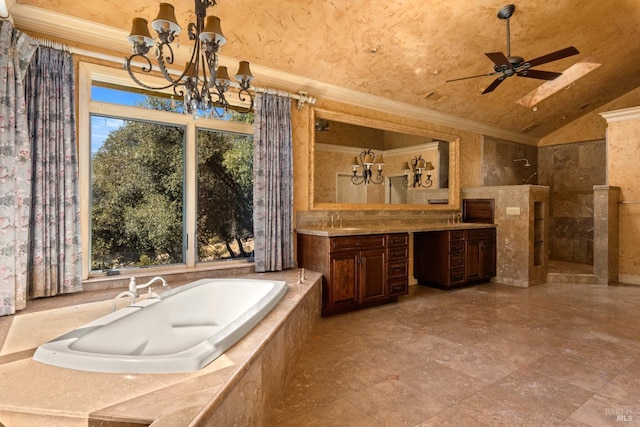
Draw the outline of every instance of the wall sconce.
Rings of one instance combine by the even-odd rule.
[[[369,183],[380,184],[384,182],[384,177],[382,173],[382,168],[384,164],[384,160],[382,155],[375,155],[371,149],[367,149],[359,154],[359,161],[358,157],[354,157],[351,164],[353,172],[351,179],[352,183],[357,185],[362,184],[368,185]],[[374,178],[372,171],[374,164],[378,167],[377,174]],[[359,167],[362,167],[362,172],[358,174]]]
[[[411,160],[411,167],[409,166],[409,162],[404,162],[403,169],[405,176],[403,183],[404,187],[409,187],[409,174],[412,170],[413,174],[412,187],[430,187],[433,183],[431,180],[431,174],[428,172],[435,169],[431,162],[426,162],[420,155]],[[427,170],[427,178],[423,184],[422,180],[422,173]]]

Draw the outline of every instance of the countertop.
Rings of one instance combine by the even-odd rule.
[[[495,228],[496,224],[476,223],[425,223],[421,224],[404,224],[400,225],[384,224],[373,224],[350,227],[336,227],[332,228],[328,227],[304,227],[296,228],[296,232],[300,234],[312,235],[330,237],[378,234],[412,232],[437,231],[468,229]]]

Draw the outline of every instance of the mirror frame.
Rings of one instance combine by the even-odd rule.
[[[459,164],[460,136],[425,129],[413,126],[400,124],[318,108],[312,108],[311,115],[311,143],[309,149],[309,210],[392,210],[421,211],[426,210],[437,211],[460,210]],[[449,142],[449,171],[448,204],[394,204],[362,203],[358,204],[330,203],[326,202],[320,203],[315,203],[315,123],[317,119],[323,119],[377,129],[431,138]]]

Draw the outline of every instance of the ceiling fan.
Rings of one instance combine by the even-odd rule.
[[[537,70],[533,70],[532,68],[543,64],[565,58],[579,53],[579,51],[573,46],[550,53],[531,60],[525,61],[521,56],[512,56],[510,49],[510,18],[515,10],[515,5],[508,5],[501,8],[498,12],[497,17],[506,21],[506,41],[507,53],[506,55],[501,52],[484,53],[494,64],[494,71],[489,73],[466,77],[448,80],[445,82],[450,82],[488,76],[500,75],[481,93],[485,94],[493,91],[507,78],[515,75],[523,77],[545,80],[554,80],[563,73]]]

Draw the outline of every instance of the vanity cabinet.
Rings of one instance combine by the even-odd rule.
[[[408,233],[396,233],[394,234],[387,234],[386,238],[387,256],[387,283],[388,293],[390,297],[408,294]]]
[[[414,274],[419,284],[433,286],[448,289],[488,280],[496,274],[496,239],[495,228],[480,228],[476,229],[418,232],[414,234]]]
[[[298,234],[298,266],[321,272],[323,277],[322,294],[322,315],[326,316],[398,300],[396,296],[407,293],[407,247],[408,237],[407,233],[393,234],[358,235],[334,237]]]

